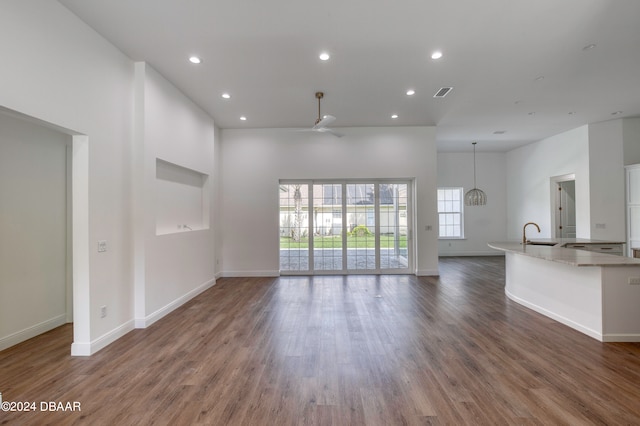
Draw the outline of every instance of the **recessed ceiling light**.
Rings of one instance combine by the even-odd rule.
[[[247,120],[247,117],[246,116],[242,116],[241,115],[240,120],[245,121]]]
[[[391,115],[392,120],[393,119],[397,119],[399,116],[396,114],[392,114],[394,115]]]
[[[441,51],[434,51],[431,56],[432,59],[438,59],[442,58],[443,55]]]
[[[190,62],[194,64],[199,64],[203,61],[197,56],[191,56],[189,59]]]
[[[530,112],[527,114],[531,116],[537,114],[534,112]]]
[[[220,96],[225,99],[230,99],[231,97],[232,96],[228,93],[224,93]]]
[[[592,49],[596,47],[596,44],[590,44],[588,45],[583,47],[582,49],[583,51],[587,51]]]
[[[407,89],[406,95],[411,96],[415,94],[415,90],[411,89],[409,89],[408,91]]]
[[[612,113],[610,114],[612,115],[619,115],[623,113],[623,111],[616,111]]]
[[[537,82],[544,80],[545,77],[543,76],[538,76],[538,77],[533,80]]]
[[[323,61],[326,61],[330,59],[330,57],[329,53],[325,52],[321,52],[319,56],[319,59]]]
[[[573,115],[576,113],[573,111],[568,112],[569,115]]]
[[[504,130],[496,130],[498,131],[495,131],[492,133],[497,135],[500,134],[504,134],[507,132]]]

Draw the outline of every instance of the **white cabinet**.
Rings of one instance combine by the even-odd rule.
[[[640,164],[625,166],[626,174],[626,184],[627,226],[627,255],[632,256],[633,249],[640,248]]]

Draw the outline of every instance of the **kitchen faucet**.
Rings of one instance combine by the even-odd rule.
[[[536,223],[532,222],[529,222],[525,224],[523,228],[523,235],[522,244],[525,245],[527,244],[526,231],[527,226],[530,225],[534,225],[537,229],[540,234],[540,228]]]

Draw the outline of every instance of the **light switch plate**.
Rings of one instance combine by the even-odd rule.
[[[99,241],[98,242],[98,252],[106,252],[107,250],[107,241],[105,240],[101,240]]]

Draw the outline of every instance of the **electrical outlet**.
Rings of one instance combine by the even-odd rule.
[[[640,285],[640,277],[629,277],[628,280],[628,284],[633,285]]]
[[[107,315],[107,306],[105,305],[100,308],[100,312],[101,318],[105,318]]]
[[[98,252],[106,252],[107,250],[107,241],[105,240],[101,240],[99,241],[98,242]]]

